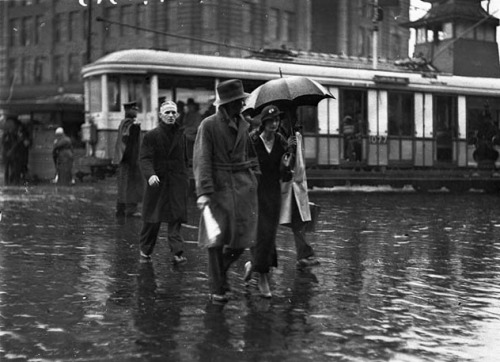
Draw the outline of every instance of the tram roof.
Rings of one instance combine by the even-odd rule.
[[[382,62],[377,69],[371,69],[371,63],[350,58],[317,53],[314,55],[302,53],[295,56],[275,59],[261,57],[253,58],[242,58],[182,53],[148,49],[128,49],[111,53],[82,68],[82,74],[84,78],[103,74],[171,74],[191,76],[203,76],[210,77],[251,79],[264,81],[280,77],[280,72],[283,76],[306,75],[326,85],[333,84],[366,87],[399,87],[404,86],[414,90],[420,90],[458,92],[466,94],[500,94],[500,78],[487,78],[456,76],[442,73],[416,71],[411,69],[405,69],[392,63]]]

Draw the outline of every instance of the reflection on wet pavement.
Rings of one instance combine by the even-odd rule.
[[[44,186],[29,188],[2,188],[0,199],[0,360],[5,361],[384,361],[496,361],[500,352],[498,333],[500,329],[500,218],[497,196],[471,193],[458,196],[445,193],[416,194],[372,193],[311,193],[311,199],[323,207],[316,232],[309,235],[322,265],[308,270],[296,270],[293,237],[288,229],[280,228],[278,237],[279,266],[272,274],[271,284],[273,299],[260,298],[255,287],[245,287],[242,280],[244,265],[250,255],[247,251],[230,272],[232,296],[227,306],[213,305],[208,300],[206,254],[195,245],[198,213],[191,201],[189,226],[184,229],[188,264],[172,266],[163,231],[151,263],[139,263],[137,242],[141,219],[114,219],[115,190],[108,183],[61,188]]]

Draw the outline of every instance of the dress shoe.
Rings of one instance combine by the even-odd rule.
[[[132,213],[128,213],[124,216],[129,217],[138,218],[142,217],[142,214],[139,212],[137,211]]]
[[[187,262],[187,258],[181,255],[174,255],[173,260],[172,260],[174,264],[182,264]]]
[[[298,268],[301,268],[315,266],[319,265],[320,263],[315,257],[309,256],[311,257],[299,259],[296,264]]]
[[[211,293],[210,298],[213,303],[226,303],[228,302],[228,298],[226,295],[222,294],[212,294]]]
[[[265,298],[271,298],[272,294],[270,290],[268,277],[268,273],[260,273],[259,277],[259,281],[258,285],[261,296]]]
[[[146,254],[141,251],[140,252],[140,262],[143,263],[147,263],[151,262],[151,256]]]

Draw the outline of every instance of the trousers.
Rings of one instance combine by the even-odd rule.
[[[151,255],[152,254],[157,241],[158,236],[161,225],[161,222],[156,223],[152,223],[144,222],[140,234],[140,248],[143,253],[147,255]],[[180,231],[182,223],[179,221],[174,221],[172,222],[168,222],[168,227],[167,232],[169,248],[172,253],[180,256],[183,252],[183,243],[184,241]]]
[[[227,272],[232,263],[234,263],[241,255],[245,249],[236,249],[224,247],[213,247],[208,249],[208,264],[209,286],[211,294],[217,294],[222,295],[229,290],[229,285],[227,279]]]

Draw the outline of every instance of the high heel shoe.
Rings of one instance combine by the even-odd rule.
[[[243,281],[244,279],[245,285],[248,285],[252,277],[252,263],[249,261],[245,263],[245,271]]]
[[[271,298],[272,294],[270,290],[268,277],[268,273],[260,273],[259,276],[259,281],[258,285],[261,296],[265,298]]]

